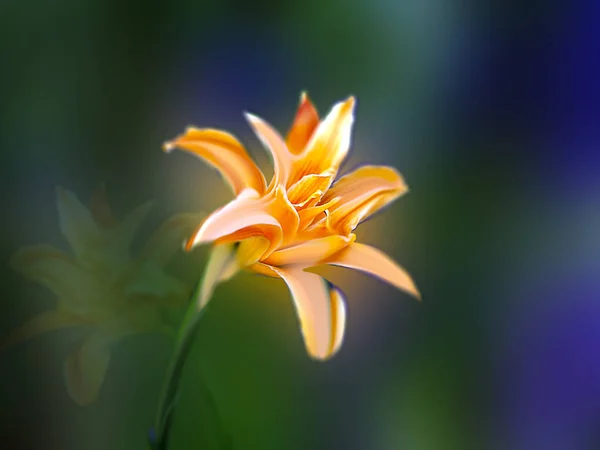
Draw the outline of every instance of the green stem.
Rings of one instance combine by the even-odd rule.
[[[167,450],[168,438],[172,423],[172,416],[180,385],[184,366],[193,344],[199,322],[204,313],[205,308],[199,309],[197,299],[201,290],[202,282],[198,282],[178,333],[175,345],[175,352],[171,360],[159,402],[158,410],[155,422],[155,427],[150,438],[150,447],[154,450]],[[229,438],[223,430],[215,402],[209,390],[203,385],[205,395],[208,400],[217,424],[218,430],[225,442],[224,448],[231,448]]]

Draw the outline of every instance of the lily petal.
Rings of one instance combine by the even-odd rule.
[[[300,103],[293,123],[286,140],[287,146],[290,152],[296,155],[302,152],[319,123],[319,117],[315,107],[309,99],[306,93],[302,92],[300,99]]]
[[[219,282],[227,281],[235,275],[241,270],[255,265],[265,253],[270,246],[269,240],[261,236],[256,236],[242,240],[239,244],[235,253],[235,258],[231,258],[229,262],[225,266],[220,275]]]
[[[64,366],[65,379],[69,394],[76,403],[82,406],[90,404],[96,400],[106,375],[110,358],[110,347],[131,332],[124,330],[116,330],[109,332],[103,329],[99,329],[85,338],[82,344],[67,357]]]
[[[291,155],[284,140],[274,128],[264,120],[257,116],[246,112],[245,116],[263,145],[269,150],[274,164],[274,175],[268,189],[271,189],[279,185],[285,185],[292,162]]]
[[[83,314],[91,312],[102,301],[98,295],[100,291],[97,280],[79,266],[77,262],[69,255],[49,245],[38,245],[19,249],[12,257],[10,261],[11,267],[28,278],[48,288],[58,297],[60,308],[74,314]]]
[[[25,322],[21,327],[11,332],[7,338],[0,346],[0,351],[3,351],[23,341],[31,339],[45,333],[66,328],[88,325],[91,323],[81,317],[61,311],[52,310],[42,313]]]
[[[185,247],[188,251],[200,244],[226,238],[227,241],[232,242],[263,233],[267,237],[271,237],[278,242],[281,238],[282,232],[280,223],[266,210],[265,202],[258,198],[258,193],[250,189],[246,189],[235,199],[220,209],[208,216],[188,241]],[[229,235],[243,230],[249,233],[243,237]]]
[[[314,239],[280,250],[274,252],[266,258],[263,263],[275,266],[290,265],[303,265],[304,267],[316,265],[320,262],[340,251],[355,239],[355,235],[353,233],[350,237],[335,235]]]
[[[272,270],[278,274],[286,282],[293,298],[308,354],[313,358],[320,360],[326,360],[333,356],[340,348],[344,335],[346,315],[343,297],[340,291],[331,285],[318,275],[304,271],[299,267],[280,268],[271,266]]]
[[[299,228],[303,229],[309,226],[320,214],[324,214],[323,219],[326,219],[326,215],[325,211],[329,210],[330,208],[340,200],[339,197],[337,197],[319,205],[309,207],[300,211],[299,212],[300,223]]]
[[[354,242],[340,252],[334,255],[323,263],[359,270],[375,276],[399,289],[408,293],[420,300],[421,296],[417,288],[410,275],[400,266],[388,256],[379,250],[371,246]]]
[[[242,268],[252,265],[261,259],[270,246],[270,242],[265,238],[261,236],[257,236],[241,241],[236,252],[236,259],[238,264]]]
[[[304,176],[287,190],[287,194],[290,202],[298,207],[306,205],[309,200],[315,200],[315,205],[321,198],[313,195],[318,192],[322,193],[326,191],[330,186],[334,176],[334,171],[328,170],[320,174],[312,174]]]
[[[345,232],[373,213],[395,200],[409,190],[401,175],[393,168],[385,166],[363,166],[340,178],[326,193],[322,200],[323,204],[339,196],[340,201],[329,209],[331,226],[341,231]]]
[[[318,174],[330,169],[336,172],[348,153],[351,139],[352,127],[354,121],[353,114],[355,101],[354,97],[349,97],[346,101],[336,104],[322,122],[316,128],[299,160],[294,165],[293,172],[289,180],[289,184],[294,183],[309,174]]]
[[[59,220],[59,226],[62,233],[69,243],[75,254],[79,257],[85,253],[90,243],[99,239],[101,232],[91,213],[77,198],[74,193],[58,186],[56,189]]]
[[[200,157],[219,171],[231,187],[236,196],[246,188],[251,188],[260,193],[264,192],[266,184],[264,176],[238,140],[230,134],[219,130],[211,129],[199,129],[191,127],[186,130],[186,133],[169,142],[164,145],[164,150],[168,152],[178,147]]]
[[[198,306],[198,310],[202,309],[209,302],[216,287],[219,282],[233,276],[230,269],[235,266],[235,251],[233,244],[216,244],[212,250],[201,283],[201,289],[198,297],[196,300]]]

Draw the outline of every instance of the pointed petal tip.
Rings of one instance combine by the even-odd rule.
[[[356,103],[356,98],[354,95],[350,95],[344,102],[344,107],[349,109],[353,109]]]
[[[162,146],[163,151],[167,153],[168,153],[175,149],[176,145],[173,141],[166,141]]]
[[[422,302],[422,295],[421,293],[415,285],[414,288],[414,292],[412,292],[412,294],[417,301]]]
[[[306,107],[310,107],[314,109],[315,108],[308,94],[307,90],[302,90],[300,94],[299,108]]]
[[[339,352],[340,348],[336,348],[333,352],[329,352],[325,354],[321,355],[312,354],[311,352],[307,352],[308,355],[310,359],[316,363],[325,363],[329,361],[335,357]]]
[[[258,116],[252,113],[245,111],[244,110],[243,114],[247,121],[251,123],[252,124],[258,122],[262,121],[261,120]]]

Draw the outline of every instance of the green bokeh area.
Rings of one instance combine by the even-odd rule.
[[[178,212],[211,212],[232,198],[217,173],[187,154],[163,154],[160,146],[190,125],[227,129],[244,142],[261,166],[268,166],[268,158],[241,115],[244,110],[256,113],[285,133],[294,114],[300,92],[307,89],[322,115],[337,101],[356,94],[358,103],[351,157],[344,170],[365,162],[396,166],[405,177],[411,192],[358,229],[358,239],[384,249],[410,272],[424,296],[421,303],[368,276],[341,271],[333,277],[348,296],[348,325],[343,348],[330,362],[315,362],[307,356],[289,293],[283,282],[244,273],[219,286],[202,321],[185,368],[168,450],[220,449],[217,426],[204,390],[209,389],[235,450],[452,450],[509,449],[498,444],[506,433],[494,401],[504,394],[494,373],[500,346],[511,326],[499,319],[506,310],[520,309],[515,278],[527,279],[538,261],[533,255],[554,244],[552,209],[540,199],[540,182],[533,169],[541,158],[527,137],[527,122],[515,123],[501,114],[486,122],[466,113],[480,101],[466,65],[484,46],[467,33],[487,28],[491,15],[486,2],[458,6],[458,2],[319,1],[266,3],[243,2],[59,0],[54,1],[5,1],[0,7],[0,161],[3,208],[0,260],[6,262],[20,246],[42,243],[69,249],[58,227],[55,186],[62,185],[84,200],[104,181],[114,212],[120,216],[149,199],[155,204],[134,243],[134,252],[163,220]],[[11,450],[144,450],[174,342],[165,336],[150,334],[130,336],[116,346],[97,402],[81,408],[68,397],[63,376],[63,361],[82,337],[79,329],[45,334],[0,354],[0,448]],[[1,264],[0,337],[56,303],[52,293]],[[167,270],[193,287],[207,260],[207,247],[188,254],[179,251]],[[536,26],[535,19],[499,2],[498,12],[507,33]],[[536,17],[556,13],[539,5]]]

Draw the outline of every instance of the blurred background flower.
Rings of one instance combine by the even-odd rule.
[[[410,270],[423,295],[423,303],[411,302],[376,280],[335,270],[331,281],[345,286],[349,296],[347,345],[326,366],[307,361],[285,285],[242,275],[216,289],[183,380],[185,396],[175,417],[173,449],[215,448],[216,438],[197,381],[200,375],[210,387],[237,449],[476,449],[547,448],[551,436],[538,430],[554,425],[555,449],[594,449],[593,425],[599,420],[595,367],[561,363],[573,349],[595,351],[595,341],[573,330],[594,329],[598,251],[595,222],[600,201],[598,112],[600,107],[598,3],[593,0],[539,2],[426,0],[418,2],[315,0],[277,3],[171,1],[163,3],[61,0],[53,3],[29,0],[1,5],[0,141],[4,216],[0,255],[6,262],[23,242],[61,242],[54,220],[54,185],[63,184],[82,194],[103,179],[117,193],[113,209],[122,211],[149,198],[156,199],[156,213],[140,230],[140,240],[163,218],[180,211],[213,211],[231,198],[215,172],[181,155],[164,156],[160,144],[190,124],[231,130],[268,173],[268,160],[241,114],[246,110],[271,119],[274,128],[286,130],[300,91],[306,88],[322,114],[335,100],[354,93],[358,100],[352,156],[342,173],[363,162],[392,165],[402,172],[412,192],[383,216],[374,218],[359,229],[358,240],[382,248]],[[73,404],[62,389],[60,349],[80,335],[55,334],[4,356],[0,414],[2,438],[14,448],[81,449],[143,449],[171,348],[167,341],[152,337],[132,337],[117,348],[99,401],[85,411]],[[44,308],[50,294],[6,270],[1,273],[5,299],[0,327],[8,332]],[[200,248],[184,261],[175,259],[170,272],[190,281],[198,277],[207,252]],[[560,366],[564,384],[550,369]],[[577,381],[583,394],[567,386]],[[563,341],[561,352],[549,351]]]
[[[150,210],[151,202],[144,203],[119,221],[113,215],[103,186],[94,193],[88,210],[73,193],[62,188],[57,189],[59,228],[72,249],[68,253],[47,244],[22,247],[11,257],[11,267],[27,278],[49,289],[56,297],[57,303],[54,309],[41,312],[10,333],[0,347],[3,351],[22,341],[53,331],[80,327],[86,331],[83,340],[68,356],[63,367],[68,393],[78,405],[88,405],[96,400],[107,372],[113,347],[126,337],[134,334],[156,332],[174,336],[178,325],[177,309],[183,312],[193,288],[193,283],[186,284],[165,271],[166,266],[181,247],[181,242],[194,228],[200,217],[196,214],[179,214],[166,221],[145,244],[134,259],[131,253],[133,238]]]

